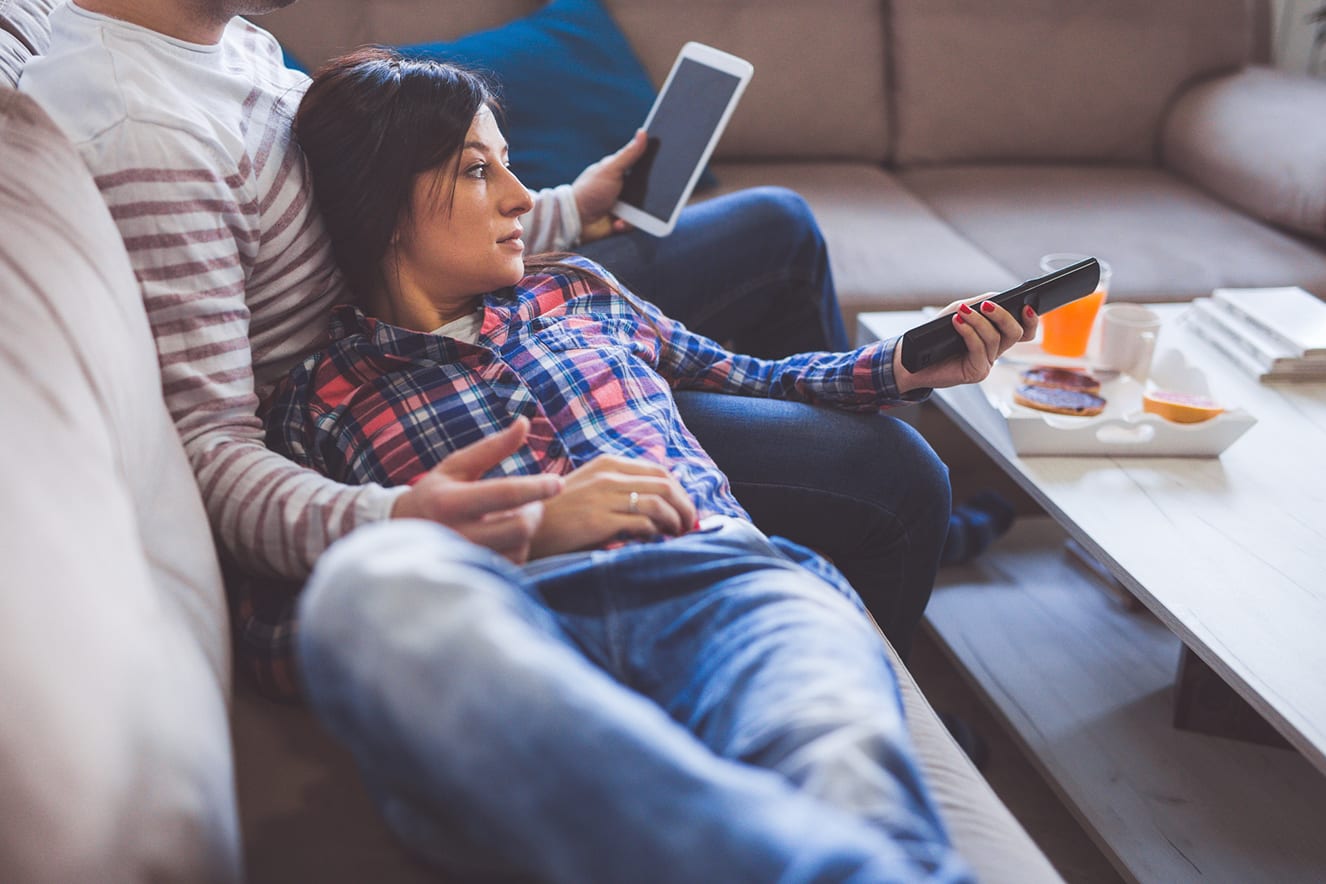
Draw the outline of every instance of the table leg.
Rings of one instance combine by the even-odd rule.
[[[1176,728],[1270,746],[1291,749],[1290,744],[1249,704],[1231,688],[1199,657],[1184,645],[1181,651],[1176,678],[1173,711],[1173,723]]]

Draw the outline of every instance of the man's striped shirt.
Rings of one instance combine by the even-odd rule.
[[[249,570],[303,578],[326,545],[364,521],[386,518],[400,490],[370,484],[349,488],[292,463],[264,447],[259,400],[277,379],[325,341],[327,313],[343,292],[323,225],[315,209],[303,156],[291,139],[291,119],[309,79],[284,66],[279,46],[270,35],[241,18],[232,21],[218,45],[195,45],[67,4],[53,11],[51,51],[26,67],[19,87],[35,97],[79,148],[118,224],[140,283],[161,363],[163,392],[195,472],[214,529],[234,558]],[[579,220],[569,186],[540,193],[527,227],[532,250],[567,248],[579,234]]]

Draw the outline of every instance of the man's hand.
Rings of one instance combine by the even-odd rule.
[[[588,167],[575,179],[572,186],[582,225],[581,242],[586,243],[631,229],[628,223],[614,217],[610,213],[621,192],[626,174],[644,153],[647,142],[644,130],[640,128],[623,148]]]
[[[531,542],[541,521],[543,510],[542,501],[559,493],[563,485],[561,477],[548,475],[482,479],[483,474],[523,446],[529,430],[529,420],[522,416],[500,432],[451,453],[420,479],[396,501],[391,514],[392,518],[419,518],[437,522],[455,531],[473,542],[490,548],[514,562],[521,563],[528,558]]]
[[[619,536],[654,537],[660,534],[675,536],[692,531],[697,513],[694,505],[680,484],[664,467],[651,462],[603,454],[566,476],[566,490],[547,503],[545,517],[537,531],[530,549],[531,559],[570,551],[596,548]]]
[[[1007,311],[993,302],[988,294],[966,301],[955,302],[944,309],[943,313],[952,315],[952,324],[966,344],[966,352],[927,367],[916,373],[908,372],[901,363],[903,343],[900,339],[894,351],[893,365],[895,381],[901,394],[920,388],[941,388],[982,381],[987,377],[996,359],[1015,343],[1033,340],[1040,319],[1030,307],[1026,307],[1020,321]]]

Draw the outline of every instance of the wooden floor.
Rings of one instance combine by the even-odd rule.
[[[1130,628],[1115,655],[1093,657],[1112,685],[1118,674],[1108,664],[1123,648],[1139,651],[1129,674],[1161,666],[1154,692],[1113,717],[1101,709],[1082,709],[1074,697],[1009,694],[980,662],[992,649],[972,636],[1016,634],[1015,642],[1060,666],[1063,656],[1040,644],[1052,633],[1076,649],[1068,657],[1090,656],[1096,631],[1115,626],[1117,602],[1099,581],[1066,573],[1062,562],[1055,574],[1040,573],[1050,562],[1024,562],[1024,522],[1046,519],[1038,507],[956,429],[922,410],[916,423],[951,468],[955,501],[961,502],[978,490],[995,489],[1013,501],[1019,514],[1013,533],[968,568],[945,569],[928,613],[940,629],[918,643],[909,667],[935,708],[966,716],[995,747],[986,777],[1069,882],[1119,881],[1121,877],[1073,816],[1091,818],[1094,835],[1116,845],[1122,834],[1129,847],[1109,855],[1130,871],[1122,880],[1326,881],[1326,847],[1312,834],[1326,816],[1326,782],[1295,753],[1167,734],[1160,751],[1116,752],[1109,743],[1096,746],[1103,758],[1080,757],[1067,769],[1055,742],[1038,737],[1039,721],[1053,719],[1056,702],[1070,713],[1131,721],[1145,712],[1150,725],[1173,714],[1167,695],[1177,659],[1177,640],[1162,628]],[[1092,795],[1115,796],[1114,781],[1121,777],[1159,784],[1180,778],[1187,790],[1187,816],[1162,808],[1162,822],[1111,800],[1103,816]],[[1075,625],[1089,631],[1056,628],[1038,636],[1035,612],[1000,590],[1028,582],[1010,577],[1016,573],[1034,584],[1085,589],[1068,610],[1054,606],[1066,598],[1032,599],[1056,623],[1076,621],[1084,603],[1101,623]],[[1170,831],[1164,875],[1137,848],[1146,842],[1135,837],[1149,819],[1156,830]],[[1053,790],[1039,774],[1050,768],[1076,784],[1057,781]],[[1030,744],[1039,747],[1035,762],[1022,753]],[[1001,705],[996,712],[985,705],[989,697]],[[1067,562],[1061,546],[1057,558]]]

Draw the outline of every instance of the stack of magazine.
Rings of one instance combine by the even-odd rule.
[[[1248,373],[1262,381],[1326,381],[1326,304],[1300,287],[1269,288],[1215,289],[1211,297],[1194,300],[1188,328],[1217,348]]]

